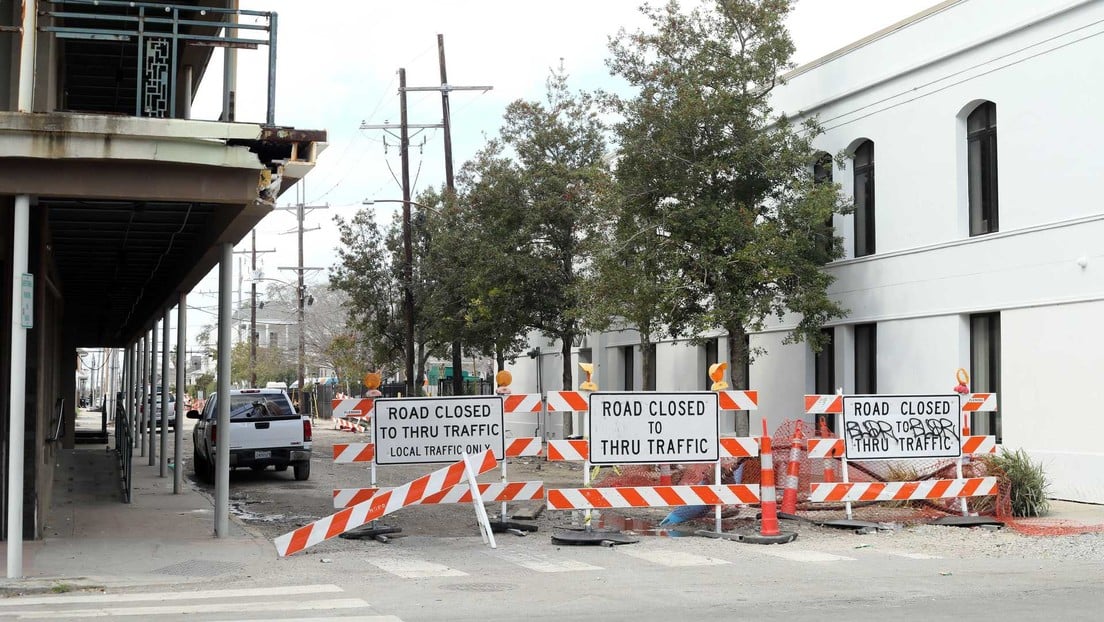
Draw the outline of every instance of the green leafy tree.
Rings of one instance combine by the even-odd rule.
[[[609,97],[622,119],[616,128],[620,145],[618,175],[629,208],[649,229],[666,238],[660,260],[677,276],[678,303],[665,317],[671,334],[696,334],[720,328],[726,331],[733,382],[739,388],[747,388],[745,364],[750,358],[745,335],[762,327],[766,318],[793,315],[796,326],[789,339],[806,339],[819,349],[821,324],[845,312],[825,293],[832,278],[821,269],[824,263],[843,254],[839,239],[825,233],[825,220],[846,208],[835,185],[813,182],[814,140],[821,130],[813,119],[797,127],[771,110],[769,96],[794,49],[783,22],[793,3],[785,0],[715,0],[685,13],[674,0],[661,8],[642,8],[651,21],[651,32],[621,33],[611,45],[610,69],[636,89],[634,97]]]
[[[571,350],[575,337],[584,330],[584,312],[587,299],[584,275],[591,267],[598,231],[604,219],[598,205],[611,184],[604,131],[593,98],[585,93],[571,94],[564,70],[553,71],[547,81],[546,101],[516,101],[507,106],[500,142],[491,143],[483,157],[494,166],[495,180],[505,184],[505,193],[514,200],[509,225],[517,231],[505,239],[511,256],[510,270],[525,274],[524,291],[512,298],[529,302],[525,307],[527,325],[560,340],[563,365],[562,387],[572,388]],[[490,201],[493,210],[505,207],[501,201]]]
[[[371,212],[360,209],[349,222],[336,217],[341,243],[337,248],[338,262],[330,269],[330,286],[346,295],[345,309],[349,328],[357,334],[357,342],[367,357],[366,363],[370,369],[380,370],[387,377],[402,368],[404,349],[403,300],[401,277],[401,266],[396,263]]]

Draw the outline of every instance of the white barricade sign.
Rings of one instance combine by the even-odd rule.
[[[589,461],[597,465],[716,462],[719,458],[719,415],[718,398],[716,392],[687,392],[669,393],[647,392],[595,392],[590,395],[589,410]]]
[[[843,395],[843,433],[845,456],[848,460],[873,460],[923,458],[959,458],[962,452],[962,433],[959,394],[929,395]]]
[[[425,398],[376,398],[374,415],[375,462],[380,465],[416,464],[458,462],[464,453],[477,454],[491,448],[496,459],[501,460],[505,457],[503,417],[503,399],[498,395]]]

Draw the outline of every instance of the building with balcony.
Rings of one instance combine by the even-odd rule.
[[[229,254],[231,250],[273,207],[275,200],[312,169],[325,140],[325,132],[278,126],[275,114],[277,16],[270,12],[237,10],[233,0],[196,0],[171,3],[100,0],[0,0],[0,232],[0,251],[4,328],[0,334],[0,436],[5,456],[20,456],[21,474],[4,462],[2,521],[7,521],[9,504],[20,503],[24,537],[39,538],[50,510],[55,452],[72,445],[72,424],[57,442],[50,440],[46,429],[55,405],[64,404],[64,419],[73,421],[78,348],[117,348],[132,354],[142,338],[162,339],[155,322],[169,320],[169,310],[185,305],[185,295]],[[237,54],[257,54],[268,61],[267,76],[258,88],[268,92],[265,119],[236,120],[234,105],[238,87],[235,59]],[[223,58],[222,110],[218,119],[193,119],[191,105],[199,85],[211,74],[212,58]]]

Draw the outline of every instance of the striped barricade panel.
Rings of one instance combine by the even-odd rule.
[[[374,398],[348,398],[344,399],[336,399],[332,400],[333,418],[359,417],[366,417],[370,415],[374,404]]]
[[[333,445],[334,459],[334,463],[347,463],[370,462],[374,459],[375,451],[374,444],[370,443],[336,443]]]
[[[505,453],[505,457],[537,456],[541,454],[542,448],[542,441],[540,437],[519,437],[505,439],[506,444]]]
[[[972,412],[993,411],[997,410],[997,394],[993,393],[971,393],[962,405],[962,412]]]
[[[833,414],[842,413],[842,395],[836,394],[828,395],[804,395],[805,414]]]
[[[968,455],[975,454],[996,453],[997,449],[995,436],[966,436],[962,438],[962,453]]]
[[[758,410],[758,392],[753,390],[724,390],[718,392],[719,404],[719,410]]]
[[[547,396],[548,411],[568,412],[589,411],[589,404],[587,395],[577,391],[548,391]]]
[[[478,485],[483,503],[515,501],[545,500],[544,481],[523,481],[516,482],[482,483]],[[349,489],[334,489],[333,494],[334,509],[340,509],[369,499],[373,496],[391,490],[386,488],[353,488]],[[449,489],[427,496],[420,501],[419,505],[442,504],[469,503],[473,501],[469,484],[459,484]]]
[[[759,455],[759,443],[757,438],[753,437],[720,437],[720,457],[754,457]]]
[[[806,440],[807,446],[807,456],[810,459],[823,458],[841,458],[844,454],[844,439],[822,438],[811,438]]]
[[[397,488],[375,495],[368,501],[355,505],[276,538],[273,542],[279,556],[287,556],[334,537],[407,506],[418,504],[425,497],[453,487],[465,477],[465,462],[461,460]],[[481,474],[498,466],[492,451],[489,449],[471,458],[474,469]]]
[[[809,501],[814,502],[873,501],[895,501],[952,498],[993,495],[997,493],[997,477],[992,477],[932,480],[917,482],[815,483],[811,484]]]
[[[541,412],[541,398],[539,393],[535,394],[510,394],[504,396],[504,413]]]
[[[555,489],[547,490],[547,508],[555,510],[594,509],[636,507],[662,507],[696,505],[728,505],[759,503],[759,485],[725,485],[663,486]]]
[[[337,489],[333,490],[333,503],[335,509],[340,509],[352,506],[369,500],[375,495],[383,489],[375,487],[369,488],[355,488]]]
[[[588,459],[589,453],[589,445],[587,440],[583,439],[572,439],[568,440],[554,439],[548,440],[548,461],[584,461]]]
[[[334,430],[363,433],[368,431],[370,419],[363,419],[355,417],[349,417],[345,418],[334,418]]]

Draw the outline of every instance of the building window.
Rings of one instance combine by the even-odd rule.
[[[634,391],[634,369],[635,365],[634,346],[625,346],[621,348],[622,352],[623,368],[623,389],[627,391]]]
[[[815,185],[826,184],[833,184],[833,160],[831,155],[825,152],[820,152],[813,166],[813,180]],[[825,262],[830,255],[833,243],[834,230],[833,217],[831,213],[824,223],[824,229],[819,235],[821,236],[819,247],[826,254]]]
[[[855,394],[877,394],[877,337],[876,324],[861,324],[855,326]]]
[[[989,392],[996,393],[1000,399],[1001,356],[1000,313],[995,313],[970,315],[970,387],[973,392]],[[970,427],[973,434],[994,435],[998,444],[1002,442],[1002,432],[1000,415],[999,411],[971,413]]]
[[[279,337],[278,333],[274,331],[269,331],[269,348],[277,348],[279,344]]]
[[[996,108],[993,102],[985,102],[977,107],[967,118],[968,187],[969,197],[969,230],[971,236],[986,234],[998,231],[997,154]]]
[[[854,157],[854,199],[855,203],[854,222],[854,251],[855,258],[875,254],[875,192],[874,169],[874,146],[872,141],[866,140],[856,149]]]
[[[821,395],[832,394],[836,393],[835,367],[834,328],[825,328],[820,331],[824,339],[822,349],[815,354],[815,393]],[[835,416],[820,415],[830,431],[835,432]],[[819,432],[820,418],[816,423]]]
[[[712,390],[712,380],[709,375],[709,369],[715,364],[719,362],[719,340],[714,338],[707,341],[704,345],[705,362],[704,387],[705,390]]]

